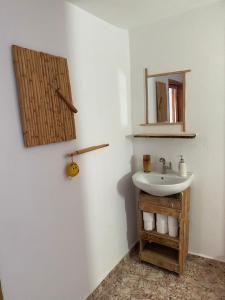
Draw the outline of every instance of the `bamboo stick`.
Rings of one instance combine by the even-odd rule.
[[[31,125],[32,120],[31,117],[30,111],[29,94],[29,74],[27,71],[27,67],[24,55],[25,54],[24,52],[26,51],[20,51],[20,49],[17,50],[19,51],[18,54],[19,62],[21,70],[22,70],[21,75],[23,78],[22,80],[24,83],[21,88],[22,88],[22,96],[24,99],[24,106],[26,110],[27,108],[25,116],[26,118],[25,120],[27,128],[28,128],[26,137],[26,141],[25,143],[27,147],[31,146],[33,141],[32,138],[33,133],[33,129]]]
[[[26,107],[26,103],[22,101],[24,88],[25,84],[24,80],[22,80],[21,71],[22,73],[22,68],[18,67],[20,66],[20,61],[18,53],[18,47],[14,45],[12,47],[13,58],[15,71],[16,75],[17,83],[17,88],[19,96],[20,116],[21,116],[22,126],[24,138],[24,142],[27,147],[29,143],[29,136],[26,119],[27,120],[25,105]]]
[[[37,73],[37,79],[38,83],[37,84],[39,100],[39,106],[37,114],[37,122],[38,120],[38,114],[42,114],[42,127],[43,125],[42,131],[39,135],[39,144],[43,144],[41,143],[48,144],[49,128],[51,121],[52,120],[48,118],[47,113],[48,105],[46,101],[45,102],[46,97],[45,92],[45,82],[46,74],[44,71],[43,61],[43,57],[41,53],[39,51],[36,55]],[[34,59],[35,59],[35,53],[36,52],[32,51]]]
[[[57,89],[51,85],[51,82],[52,82],[54,86],[58,86],[57,87],[62,85],[61,81],[62,79],[61,74],[61,70],[60,66],[61,64],[62,58],[56,57],[58,58],[54,60],[54,70],[55,68],[54,76],[53,80],[50,82],[50,84],[52,88],[54,91],[54,95],[57,99],[58,109],[59,119],[59,123],[61,134],[61,135],[65,137],[62,139],[67,140],[67,136],[68,124],[67,115],[65,111],[64,105],[61,100],[58,96],[55,90]]]
[[[40,144],[40,137],[45,143],[46,141],[44,134],[45,130],[44,129],[44,116],[40,111],[39,107],[41,107],[40,103],[41,99],[40,94],[40,87],[38,79],[38,69],[36,69],[36,64],[38,57],[37,53],[33,51],[27,50],[27,55],[29,59],[29,71],[31,83],[30,86],[32,88],[30,92],[31,93],[30,102],[32,110],[33,126],[34,134],[32,138],[33,142],[35,145]]]
[[[75,113],[79,112],[78,111],[73,104],[70,103],[65,97],[60,90],[60,88],[58,88],[57,87],[56,92],[58,95],[65,103],[69,108],[69,109]]]
[[[47,122],[47,131],[48,143],[53,143],[57,141],[58,140],[59,141],[57,134],[58,133],[57,120],[57,115],[55,111],[56,103],[55,99],[54,94],[49,88],[48,83],[49,80],[51,80],[53,72],[53,66],[51,56],[46,54],[47,53],[41,53],[41,57],[43,70],[44,75],[45,75],[43,83],[44,91],[43,89],[44,94],[44,98],[43,99],[46,106],[45,111]]]
[[[70,134],[70,138],[76,138],[75,125],[74,117],[73,115],[73,111],[70,111],[71,115],[70,114],[70,118],[68,118],[68,120],[70,124],[70,128],[71,132]],[[67,80],[65,81],[66,87],[65,91],[67,91],[67,94],[65,94],[67,101],[68,99],[70,103],[73,104],[72,97],[72,92],[70,82],[70,80]],[[69,78],[69,71],[68,67],[67,60],[65,57],[64,60],[63,67],[64,71],[64,78]]]
[[[61,102],[55,92],[55,88],[54,91],[54,93],[51,92],[51,93],[53,97],[53,108],[55,119],[55,126],[56,134],[61,141],[66,140],[66,134],[65,132],[67,127],[67,123],[65,122],[65,118],[63,108]],[[59,85],[57,76],[58,72],[58,62],[59,58],[58,57],[50,56],[51,58],[51,73],[50,82],[54,82],[54,85]]]
[[[68,112],[68,108],[59,96],[56,91],[56,89],[59,88],[62,92],[63,96],[64,94],[66,98],[67,97],[66,82],[64,67],[65,61],[63,58],[59,58],[57,61],[57,66],[58,70],[57,74],[58,74],[56,78],[60,79],[57,81],[56,79],[55,84],[56,88],[55,89],[55,93],[57,98],[60,103],[61,111],[62,112],[61,115],[63,120],[63,124],[65,124],[64,129],[65,138],[66,140],[70,140],[71,138],[71,127],[70,122],[72,118],[73,120],[73,115],[71,111],[69,110]],[[72,101],[72,98],[69,99]]]
[[[87,152],[93,151],[101,148],[109,146],[109,144],[102,144],[98,145],[85,148],[75,151],[71,153],[66,154],[66,157],[70,157],[83,154]]]

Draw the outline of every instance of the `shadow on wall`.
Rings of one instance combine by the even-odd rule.
[[[128,247],[129,249],[134,246],[134,244],[137,240],[137,206],[136,193],[136,189],[132,181],[132,176],[134,172],[134,156],[132,156],[131,161],[131,172],[123,176],[118,182],[117,187],[119,194],[123,197],[125,205],[126,216],[127,220],[127,239]]]
[[[86,144],[97,140],[109,142],[109,144],[112,139],[114,144],[120,143],[119,147],[123,150],[123,144],[120,137],[124,138],[122,129],[127,128],[129,121],[125,117],[128,113],[126,76],[123,72],[123,66],[120,71],[120,75],[118,81],[117,63],[119,66],[121,58],[116,46],[115,49],[115,55],[112,41],[118,39],[117,32],[111,31],[110,25],[106,25],[94,17],[68,3],[66,9],[67,13],[66,18],[68,55],[70,67],[71,83],[75,97],[75,104],[78,100],[78,112],[76,119],[78,141]],[[106,253],[111,244],[104,246],[104,237],[105,231],[100,226],[108,227],[107,221],[104,225],[101,219],[101,213],[103,210],[104,216],[103,220],[107,219],[107,214],[110,214],[110,210],[106,210],[108,201],[110,203],[110,195],[107,202],[104,198],[111,186],[110,180],[113,180],[115,184],[123,173],[129,171],[129,167],[118,167],[119,173],[117,177],[111,176],[101,185],[101,176],[110,170],[101,158],[102,167],[98,167],[99,160],[94,161],[91,158],[92,154],[87,154],[88,156],[80,157],[81,167],[89,174],[80,174],[80,183],[77,188],[82,190],[81,198],[78,197],[79,205],[79,210],[74,212],[75,218],[77,214],[81,224],[79,227],[81,229],[80,236],[76,227],[77,237],[82,239],[80,248],[81,254],[81,258],[76,254],[74,259],[79,266],[76,270],[76,275],[77,279],[76,288],[79,292],[76,299],[80,299],[82,295],[90,293],[103,278],[102,277],[105,273],[110,271],[113,260],[107,257],[101,261],[100,257]],[[136,227],[135,221],[136,215],[135,199],[131,180],[131,176],[127,175],[120,179],[118,185],[118,193],[122,195],[125,202],[125,206],[127,223],[127,238],[128,248],[130,248],[135,238],[132,233]],[[118,98],[122,103],[120,108],[121,124],[118,122],[113,129],[106,129],[111,122],[116,120],[112,113],[118,110],[118,106],[117,101],[111,102],[117,98],[117,88],[119,92]],[[110,149],[102,150],[111,162],[111,167],[113,167],[113,162],[117,157],[115,152],[113,152],[113,144]],[[98,173],[101,169],[103,173],[99,177]],[[121,217],[125,219],[125,214],[122,212]],[[114,90],[111,96],[109,88]],[[93,216],[99,221],[92,221]],[[91,180],[93,184],[89,184],[88,180]],[[74,9],[74,13],[71,13],[71,9]],[[93,162],[92,169],[89,168]],[[119,89],[117,86],[119,79]],[[112,62],[108,62],[111,58]]]

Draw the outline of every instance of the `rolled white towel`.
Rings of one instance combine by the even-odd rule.
[[[156,221],[157,232],[162,233],[160,234],[164,234],[168,233],[168,217],[166,215],[158,214],[157,215],[157,223]]]
[[[148,231],[153,230],[154,230],[155,226],[155,217],[153,213],[143,212],[144,228],[144,229]]]
[[[168,222],[169,236],[173,237],[177,237],[178,235],[178,222],[177,218],[170,216],[168,218]]]

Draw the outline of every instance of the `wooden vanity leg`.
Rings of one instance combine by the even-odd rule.
[[[144,247],[144,241],[141,240],[141,237],[140,232],[142,231],[143,225],[143,221],[142,212],[138,207],[137,218],[138,224],[138,228],[139,244],[139,259],[141,262],[140,253],[143,251]]]
[[[186,252],[185,254],[186,258],[188,254],[189,238],[189,218],[190,202],[190,187],[186,192]]]
[[[186,245],[185,254],[185,258],[186,258],[188,254],[188,250],[189,238],[189,220],[187,220],[185,226],[186,242],[185,240]]]
[[[188,249],[189,231],[189,216],[188,218],[189,212],[189,205],[190,207],[189,199],[190,191],[188,188],[183,194],[183,208],[182,212],[184,220],[184,233],[183,231],[184,238],[184,242],[183,240],[184,246],[184,263],[188,253]]]
[[[180,241],[179,248],[180,246],[179,253],[179,262],[180,272],[182,272],[184,271],[185,263],[188,252],[188,245],[189,225],[189,220],[188,216],[189,210],[189,197],[190,191],[189,189],[182,193],[182,200],[181,198],[182,204],[182,209],[180,223]]]
[[[181,274],[184,270],[184,221],[182,217],[180,220],[180,227],[179,236],[180,234],[179,241],[180,239],[179,244],[179,266],[180,272]]]

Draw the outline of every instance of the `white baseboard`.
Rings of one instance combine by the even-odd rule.
[[[214,260],[222,262],[225,262],[225,258],[219,258],[215,257],[217,258],[209,256],[203,254],[190,251],[188,253],[192,255],[200,256],[201,257]]]

